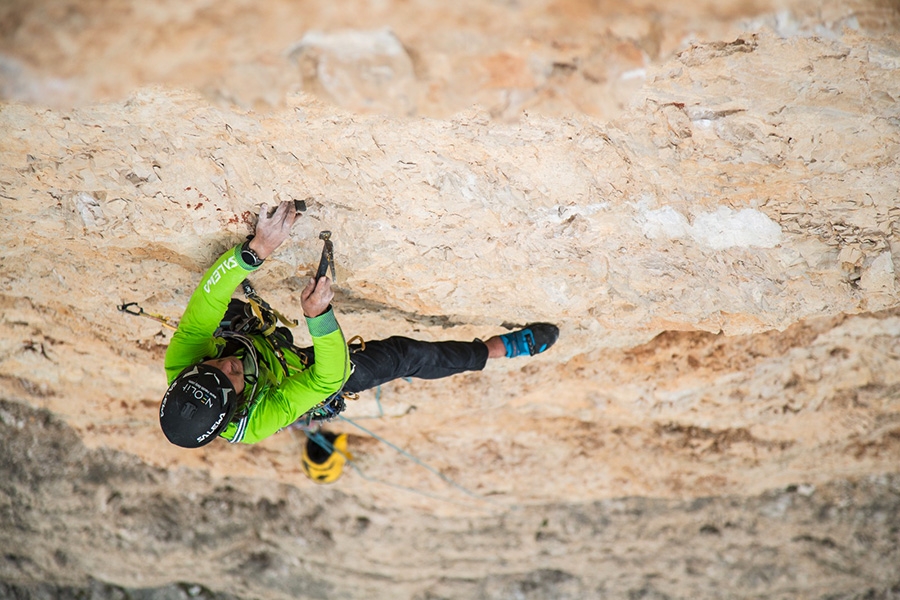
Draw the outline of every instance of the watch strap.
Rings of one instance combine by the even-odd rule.
[[[249,240],[242,244],[240,251],[241,259],[250,267],[256,268],[262,265],[264,261],[249,245]]]

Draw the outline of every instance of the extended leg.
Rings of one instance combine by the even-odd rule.
[[[482,370],[489,356],[488,347],[482,341],[464,342],[455,341],[435,342],[425,342],[399,336],[394,336],[386,339],[367,342],[364,349],[352,353],[351,359],[355,366],[354,372],[343,389],[349,392],[358,392],[369,389],[398,378],[413,377],[424,379],[437,379],[468,371]]]

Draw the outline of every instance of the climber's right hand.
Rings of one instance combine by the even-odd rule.
[[[327,277],[322,277],[318,279],[312,278],[301,293],[301,305],[304,315],[309,318],[313,318],[325,313],[328,309],[334,297],[334,293],[331,286],[331,280]]]

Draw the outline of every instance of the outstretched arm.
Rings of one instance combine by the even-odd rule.
[[[200,283],[192,295],[183,316],[167,350],[165,361],[167,378],[170,382],[186,367],[208,358],[214,351],[213,335],[223,316],[234,291],[247,275],[258,267],[247,263],[241,256],[241,245],[227,250],[203,276]],[[292,202],[281,202],[270,218],[267,205],[262,205],[254,236],[249,245],[261,259],[267,258],[286,240],[297,215]]]

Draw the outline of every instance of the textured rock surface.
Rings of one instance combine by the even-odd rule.
[[[571,598],[594,597],[817,597],[866,591],[886,595],[898,583],[897,471],[900,448],[900,308],[896,299],[900,261],[900,94],[899,10],[891,3],[831,3],[820,6],[686,7],[465,4],[427,13],[423,6],[218,3],[109,4],[7,2],[2,8],[0,128],[0,369],[4,455],[2,545],[8,549],[0,576],[15,591],[40,581],[83,587],[90,578],[131,588],[158,587],[177,597],[179,580],[248,597]],[[345,331],[370,339],[402,332],[430,340],[483,337],[535,319],[559,321],[563,336],[552,352],[530,360],[492,361],[485,371],[438,382],[396,382],[362,396],[346,415],[441,472],[443,479],[346,422],[335,426],[349,432],[359,466],[331,488],[313,487],[299,469],[300,438],[288,431],[250,448],[214,444],[189,454],[164,444],[156,418],[168,329],[115,311],[124,300],[176,319],[206,265],[250,231],[259,203],[305,198],[309,207],[288,243],[253,281],[271,304],[296,313],[301,286],[318,259],[318,231],[334,231],[340,288],[336,305]]]
[[[411,520],[409,510],[346,495],[340,488],[298,488],[265,481],[215,480],[196,472],[153,468],[117,451],[85,449],[72,431],[40,412],[5,403],[1,405],[0,444],[6,457],[0,487],[4,494],[3,515],[15,513],[15,520],[4,519],[2,537],[6,549],[0,572],[5,580],[54,580],[85,587],[84,574],[134,588],[155,588],[172,581],[190,581],[207,589],[227,589],[241,597],[298,598],[444,598],[749,597],[891,597],[900,590],[896,565],[900,555],[900,480],[892,475],[818,487],[792,486],[751,498],[731,496],[680,501],[641,498],[521,505],[502,511],[475,512],[464,519],[421,513]],[[166,597],[185,598],[182,588],[167,588]],[[93,597],[105,598],[104,588],[92,585]]]

